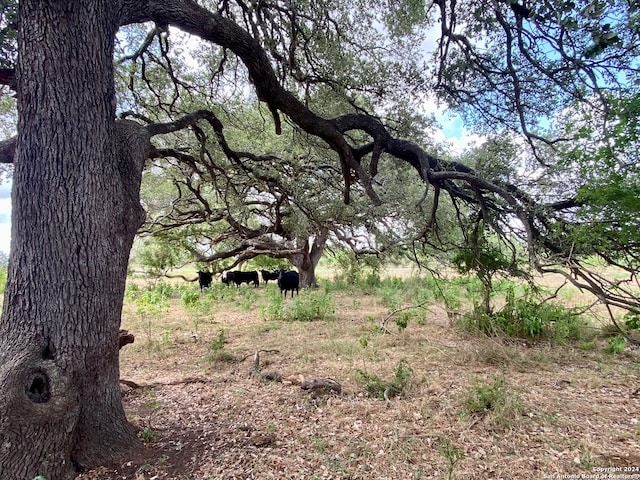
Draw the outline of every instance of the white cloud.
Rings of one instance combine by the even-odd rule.
[[[451,151],[455,155],[460,154],[473,147],[481,144],[486,141],[486,136],[471,133],[465,126],[460,116],[451,113],[444,109],[439,107],[436,111],[435,115],[436,119],[442,128],[435,131],[433,135],[436,141],[441,144],[448,145]]]

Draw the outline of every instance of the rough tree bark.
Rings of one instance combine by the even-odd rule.
[[[13,184],[12,248],[0,333],[0,478],[22,480],[44,475],[48,480],[71,478],[78,469],[110,462],[137,443],[135,432],[124,416],[119,385],[118,336],[128,258],[134,235],[145,217],[138,200],[141,172],[151,144],[145,129],[132,122],[116,123],[112,64],[114,39],[118,23],[114,2],[106,0],[41,2],[37,0],[21,0],[17,81],[19,120]]]
[[[326,242],[329,234],[325,232],[316,236],[310,248],[309,245],[309,238],[305,239],[303,248],[304,254],[298,254],[288,257],[289,261],[298,269],[301,287],[317,287],[317,283],[315,275],[315,270],[322,256]]]

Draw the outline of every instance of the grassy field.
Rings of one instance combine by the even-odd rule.
[[[397,280],[385,288],[358,288],[321,281],[321,289],[302,291],[297,299],[282,301],[275,285],[234,289],[217,284],[201,295],[196,284],[164,283],[151,289],[145,279],[130,282],[122,323],[137,339],[120,352],[124,404],[129,418],[138,428],[145,447],[120,465],[84,473],[82,479],[501,479],[561,478],[555,475],[589,475],[607,467],[640,474],[640,370],[639,352],[628,347],[618,354],[610,353],[610,344],[593,325],[585,326],[582,337],[569,341],[554,339],[535,341],[510,337],[489,337],[469,330],[424,284]],[[301,388],[300,381],[312,377],[333,379],[343,387],[340,393],[310,392]],[[421,304],[389,317],[390,311]],[[464,300],[466,289],[456,292]]]

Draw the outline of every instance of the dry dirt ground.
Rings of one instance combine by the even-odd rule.
[[[460,331],[449,324],[446,312],[436,305],[428,308],[422,322],[412,321],[403,332],[392,323],[391,334],[378,333],[374,326],[389,313],[375,296],[337,296],[332,321],[278,322],[265,320],[262,313],[267,289],[261,288],[242,297],[230,292],[228,298],[212,303],[208,313],[187,311],[176,298],[165,312],[142,315],[131,300],[126,305],[122,325],[136,335],[136,341],[121,350],[121,378],[139,385],[121,387],[127,416],[140,430],[143,447],[116,466],[84,472],[80,480],[133,479],[448,479],[640,478],[640,354],[628,348],[618,356],[605,352],[606,341],[566,346],[489,339]],[[366,396],[362,372],[390,380],[402,358],[413,371],[411,383],[399,396],[388,401]],[[272,350],[260,353],[261,372],[277,372],[284,376],[333,378],[343,386],[342,394],[312,396],[294,383],[267,381],[252,368],[256,350]],[[469,413],[468,401],[483,387],[495,385],[503,379],[500,408],[490,405],[486,413]],[[211,349],[211,342],[223,337],[223,349]]]

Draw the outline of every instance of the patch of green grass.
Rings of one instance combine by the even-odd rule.
[[[520,398],[518,394],[510,389],[506,383],[504,374],[495,377],[492,383],[478,382],[468,392],[463,402],[463,412],[465,415],[481,417],[489,417],[489,423],[495,430],[504,430],[510,428],[514,422],[518,420],[524,413],[524,409]]]
[[[445,459],[447,463],[447,480],[454,480],[454,471],[459,462],[465,457],[465,452],[461,449],[453,446],[448,438],[444,438],[440,440],[438,447],[438,451]]]
[[[149,427],[146,427],[144,430],[140,431],[139,435],[138,435],[141,440],[145,443],[149,443],[153,442],[158,439],[160,432]]]
[[[328,446],[328,441],[325,439],[321,437],[315,436],[313,436],[311,440],[312,446],[315,451],[323,453],[327,448]]]
[[[158,399],[155,391],[151,389],[145,389],[145,398],[144,402],[140,405],[145,409],[151,410],[155,410],[160,407],[160,403]]]
[[[230,352],[225,349],[226,339],[224,330],[220,330],[217,335],[217,336],[211,339],[209,344],[209,348],[207,353],[205,359],[210,362],[232,362],[236,360],[235,356]]]
[[[317,290],[313,291],[307,290],[294,298],[293,301],[284,299],[280,292],[276,290],[271,290],[268,295],[268,302],[262,309],[262,314],[265,319],[273,321],[301,321],[305,322],[316,321],[329,320],[335,312],[335,308],[333,300],[330,294],[324,291]]]

